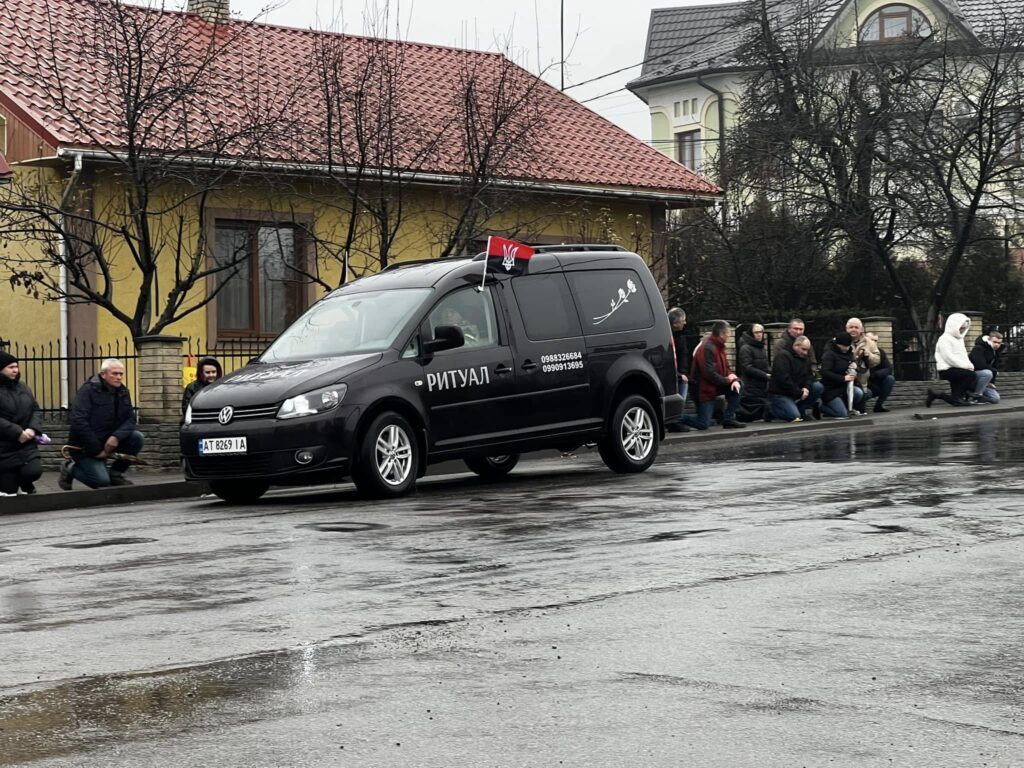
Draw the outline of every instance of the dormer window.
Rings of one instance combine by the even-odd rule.
[[[924,39],[932,34],[927,18],[918,10],[907,5],[896,4],[885,6],[869,16],[861,28],[860,37],[861,42],[903,42],[913,39]]]

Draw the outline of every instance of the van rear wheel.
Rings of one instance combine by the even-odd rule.
[[[509,454],[507,455],[480,457],[473,457],[465,459],[466,466],[474,473],[485,479],[494,480],[502,478],[509,474],[517,464],[520,458],[520,454]]]
[[[229,481],[210,481],[210,490],[221,499],[230,504],[246,504],[253,503],[260,499],[269,488],[269,483],[253,480],[231,480]]]
[[[598,442],[599,453],[607,466],[616,473],[637,473],[645,471],[653,464],[658,452],[658,422],[653,408],[647,399],[638,395],[631,395],[620,401],[614,410],[606,433]]]
[[[410,491],[415,484],[418,464],[418,447],[414,430],[406,419],[394,412],[384,412],[375,417],[361,439],[352,477],[357,488],[366,495],[381,498],[400,496]]]

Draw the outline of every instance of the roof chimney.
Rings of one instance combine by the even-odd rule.
[[[187,12],[197,14],[210,24],[223,24],[230,21],[230,0],[188,0]]]

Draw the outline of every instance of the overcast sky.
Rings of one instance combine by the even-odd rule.
[[[616,92],[587,103],[590,107],[645,141],[651,137],[647,107],[623,87],[627,81],[640,72],[651,8],[696,5],[698,0],[631,0],[564,0],[566,53],[565,83],[569,86],[630,66],[626,71],[567,91],[581,102],[611,92]],[[405,40],[488,50],[503,50],[509,40],[515,61],[533,71],[546,70],[544,77],[558,87],[560,0],[391,0],[389,36],[395,37],[397,27]],[[272,23],[298,27],[341,30],[358,34],[366,32],[366,9],[375,5],[364,0],[276,0],[275,5],[263,19]],[[233,13],[245,18],[256,18],[270,0],[231,0]],[[386,0],[377,0],[376,7],[386,7]]]

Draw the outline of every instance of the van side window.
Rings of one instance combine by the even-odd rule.
[[[585,336],[650,328],[655,324],[650,301],[639,275],[631,269],[570,272],[568,278],[579,307]]]
[[[445,352],[457,352],[461,349],[479,349],[498,346],[498,335],[495,309],[490,289],[480,293],[476,288],[466,287],[447,294],[431,311],[428,320],[432,337],[436,327],[442,325],[456,325],[464,332],[465,346]]]
[[[576,337],[581,335],[579,320],[564,276],[559,272],[513,277],[512,286],[528,338],[532,341],[540,341]]]

